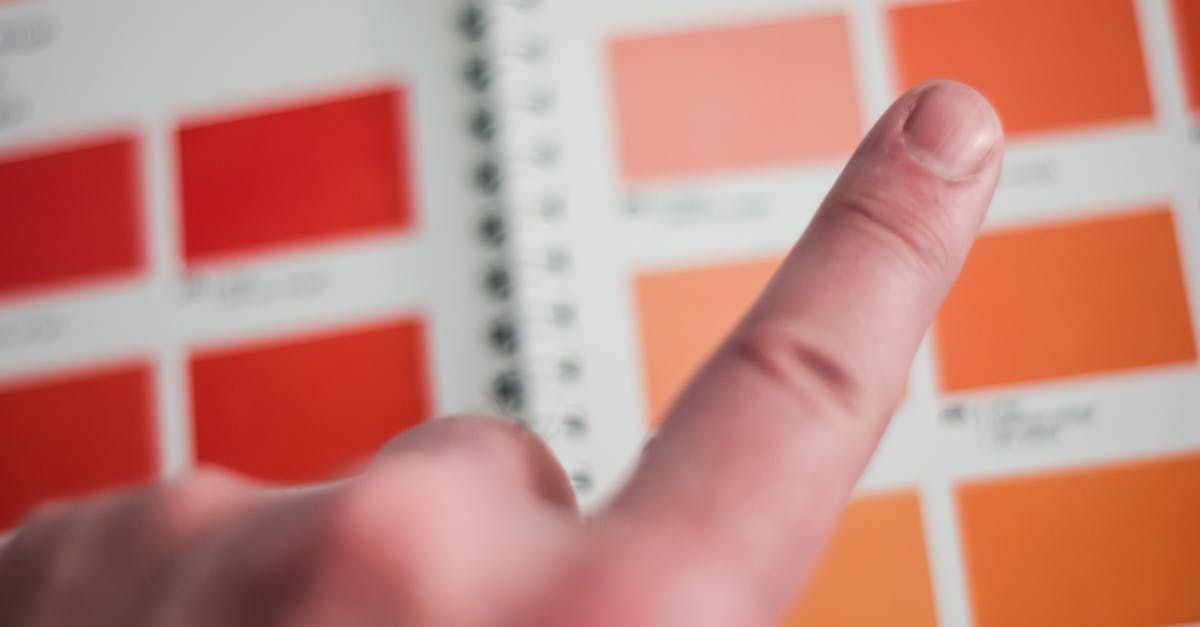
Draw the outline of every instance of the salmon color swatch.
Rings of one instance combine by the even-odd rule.
[[[779,258],[718,265],[647,272],[635,278],[635,297],[640,333],[647,411],[653,425],[661,421],[670,404],[709,354],[713,352],[752,304],[779,264]]]
[[[627,181],[637,182],[654,179],[750,169],[836,158],[850,153],[860,136],[860,110],[845,18],[841,15],[776,21],[692,31],[619,38],[608,49],[622,174]]]
[[[402,229],[414,223],[414,200],[405,92],[384,89],[341,99],[288,108],[188,123],[178,131],[179,184],[183,210],[183,250],[189,262],[382,230]]]
[[[1200,480],[1200,456],[1194,456],[969,484],[958,488],[958,507],[975,622],[979,627],[1019,625],[1084,625],[1096,627],[1132,625],[1175,625],[1200,621]]]
[[[200,463],[221,465],[260,478],[285,482],[302,482],[329,478],[373,454],[386,440],[427,417],[431,410],[423,323],[407,321],[329,334],[197,353],[191,359],[191,386],[196,456]]]
[[[830,543],[806,585],[800,598],[783,623],[784,627],[855,627],[869,625],[912,627],[937,625],[919,498],[916,493],[906,492],[862,498],[848,507]]]
[[[1178,43],[1189,107],[1193,113],[1200,114],[1200,0],[1174,0],[1173,15],[1176,26],[1176,39]]]
[[[136,273],[143,265],[143,251],[137,144],[133,139],[121,137],[0,157],[0,296],[94,279]]]
[[[1151,120],[1153,111],[1133,0],[956,0],[898,6],[888,10],[899,87],[903,89],[927,80],[943,78],[959,80],[979,88],[997,108],[1009,136],[1111,124]]]
[[[0,384],[0,529],[13,527],[38,504],[51,499],[79,497],[102,489],[150,480],[157,475],[156,430],[154,412],[154,374],[146,365],[122,365],[95,371],[64,374],[16,384]]]
[[[958,281],[944,305],[934,328],[942,389],[956,391],[1196,361],[1196,348],[1172,216],[1168,208],[1153,208],[1132,213],[983,235],[976,243]]]

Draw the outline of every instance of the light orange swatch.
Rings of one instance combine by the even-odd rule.
[[[1172,216],[1168,208],[1156,207],[1131,213],[983,235],[976,243],[958,281],[938,316],[934,331],[942,390],[957,391],[1196,361],[1197,354]]]
[[[635,294],[642,352],[647,411],[652,425],[660,422],[671,403],[706,357],[715,350],[752,304],[780,262],[779,257],[727,264],[648,272],[635,277]]]
[[[1179,48],[1181,66],[1183,70],[1185,86],[1188,96],[1188,104],[1191,111],[1200,115],[1200,0],[1175,0],[1173,15],[1176,28],[1176,37]]]
[[[860,111],[845,17],[837,15],[773,21],[709,29],[615,39],[608,48],[622,175],[633,182],[679,176],[741,170],[834,158],[850,153],[861,132]]]
[[[893,627],[933,626],[937,625],[919,498],[914,491],[861,498],[848,507],[831,541],[799,599],[783,623],[787,627],[854,627],[870,625],[885,625]]]
[[[1135,625],[1172,625],[1200,621],[1200,455],[1172,459],[968,484],[957,489],[959,515],[975,623],[979,627],[1022,625],[1085,625],[1091,627]]]
[[[899,88],[904,89],[927,80],[943,78],[959,80],[975,86],[995,104],[1009,136],[1107,124],[1151,120],[1153,111],[1133,0],[966,0],[915,4],[889,9],[889,16]]]

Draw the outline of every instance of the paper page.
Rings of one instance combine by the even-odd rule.
[[[1197,3],[1119,0],[904,2],[653,0],[597,3],[547,2],[514,18],[511,30],[544,33],[551,55],[523,67],[555,92],[555,109],[543,124],[563,147],[554,175],[565,209],[542,227],[570,256],[570,268],[557,283],[578,309],[575,331],[544,339],[534,389],[546,409],[587,421],[555,444],[567,463],[588,473],[588,502],[600,502],[619,483],[681,385],[741,314],[801,232],[863,132],[904,88],[941,76],[970,82],[992,98],[1009,135],[1005,171],[982,236],[915,362],[907,393],[806,596],[798,599],[790,624],[1166,624],[1200,620],[1195,584],[1200,565],[1200,382],[1196,331],[1200,326],[1200,107],[1197,103]],[[570,354],[580,375],[565,381],[551,365]]]
[[[464,125],[476,103],[458,71],[468,52],[451,4],[393,0],[216,2],[117,0],[106,2],[7,3],[0,11],[0,392],[1,529],[15,524],[34,502],[177,473],[199,464],[216,464],[284,483],[314,481],[348,471],[399,430],[438,412],[494,411],[489,383],[501,364],[486,349],[484,328],[500,307],[483,293],[480,277],[500,253],[481,244],[477,225],[488,207],[469,179],[478,155]]]

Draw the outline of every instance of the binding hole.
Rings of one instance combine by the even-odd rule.
[[[481,92],[487,89],[491,81],[491,69],[487,60],[478,54],[474,54],[466,63],[464,69],[464,77],[468,83],[476,90]]]
[[[471,40],[479,40],[486,33],[487,21],[487,16],[479,5],[473,2],[467,5],[460,16],[459,23],[460,30]]]
[[[495,298],[499,300],[505,300],[511,295],[511,280],[508,271],[503,267],[498,265],[489,268],[485,274],[484,281],[485,288]]]
[[[485,159],[477,165],[473,176],[476,186],[482,191],[488,194],[494,194],[499,190],[501,183],[501,174],[499,166],[492,159]]]
[[[468,125],[472,134],[480,140],[484,142],[489,142],[495,137],[496,129],[495,120],[491,111],[486,108],[480,108],[471,115]]]
[[[499,319],[492,322],[488,333],[488,340],[491,346],[498,352],[507,356],[514,354],[518,347],[518,331],[512,321],[507,319]]]
[[[504,219],[498,214],[494,212],[489,212],[480,220],[479,229],[479,235],[483,241],[493,246],[500,246],[506,241],[507,231]]]
[[[510,370],[500,374],[494,379],[492,387],[492,395],[500,406],[507,410],[516,411],[520,409],[523,403],[524,392],[519,375],[514,371]]]

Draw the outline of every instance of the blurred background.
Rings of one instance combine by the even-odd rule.
[[[1200,322],[1200,0],[650,0],[579,5],[560,0],[432,1],[32,0],[0,3],[0,530],[12,529],[38,504],[176,475],[212,463],[284,485],[320,481],[350,472],[393,434],[439,413],[489,411],[524,421],[551,442],[587,504],[598,502],[614,487],[687,378],[754,299],[871,121],[904,89],[935,77],[969,82],[994,101],[1010,138],[1004,177],[983,235],[914,365],[909,391],[809,591],[800,596],[788,624],[1180,624],[1200,620],[1200,376],[1195,329]]]

